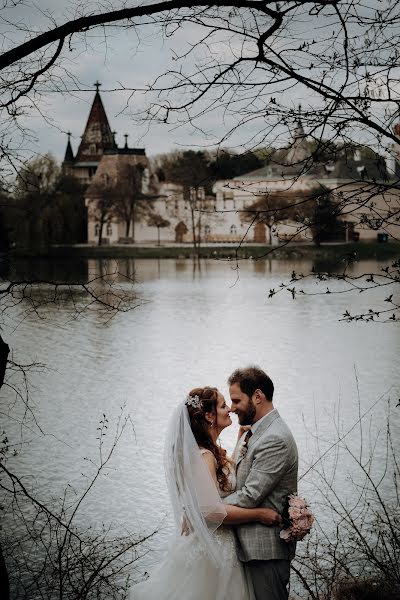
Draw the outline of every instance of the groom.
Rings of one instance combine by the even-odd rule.
[[[251,426],[238,443],[235,453],[237,480],[236,491],[223,499],[225,503],[247,508],[251,508],[259,506],[272,508],[281,514],[288,494],[297,493],[298,457],[296,443],[289,429],[273,405],[274,386],[266,372],[255,366],[237,370],[228,379],[230,395],[232,404],[231,411],[237,414],[240,425]],[[235,526],[239,545],[238,554],[253,584],[256,600],[287,600],[291,560],[294,556],[295,546],[280,539],[278,526],[267,527],[257,522]]]

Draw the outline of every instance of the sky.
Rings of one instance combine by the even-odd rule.
[[[131,31],[119,30],[109,33],[106,41],[96,34],[92,36],[91,46],[79,52],[69,65],[69,69],[80,82],[79,88],[84,91],[77,91],[77,86],[68,84],[70,92],[66,95],[58,92],[44,94],[40,104],[41,114],[33,112],[30,117],[26,118],[25,122],[35,133],[36,143],[31,146],[41,153],[50,152],[61,159],[65,151],[68,130],[72,133],[71,141],[74,151],[77,150],[93,100],[96,80],[101,83],[100,92],[112,130],[117,131],[116,140],[118,145],[124,145],[124,133],[129,134],[129,147],[145,147],[148,154],[159,154],[184,145],[201,144],[206,140],[193,139],[189,131],[174,132],[169,125],[153,124],[150,130],[147,125],[141,125],[132,118],[132,114],[142,109],[145,104],[145,96],[141,93],[131,99],[131,92],[113,91],[117,88],[142,88],[166,68],[169,60],[161,39],[154,39],[144,42],[137,47]]]
[[[26,146],[26,150],[43,154],[50,151],[59,159],[63,158],[67,141],[66,133],[70,130],[73,150],[77,151],[93,99],[96,80],[101,83],[100,91],[111,128],[117,132],[116,139],[118,145],[124,145],[124,133],[129,134],[129,147],[145,147],[147,154],[152,155],[184,147],[201,146],[210,142],[188,128],[183,131],[166,124],[141,125],[132,118],[132,114],[143,109],[147,101],[143,93],[132,98],[130,92],[113,91],[117,88],[143,88],[173,63],[171,59],[177,47],[192,37],[188,27],[183,35],[174,36],[173,44],[166,42],[152,26],[140,30],[141,41],[132,29],[108,28],[106,37],[101,30],[94,30],[88,34],[84,44],[77,35],[73,39],[73,51],[70,56],[65,51],[67,68],[79,82],[78,86],[68,81],[69,94],[48,91],[42,96],[39,106],[40,111],[29,111],[22,122],[34,132],[34,139]],[[4,10],[0,8],[0,34],[4,35],[2,47],[9,47],[37,31],[42,31],[79,15],[79,3],[74,0],[38,0]],[[99,7],[99,2],[85,2],[85,13],[90,12],[91,5]],[[24,32],[15,31],[15,24],[21,24],[28,30]],[[123,3],[116,1],[112,7],[117,7]],[[103,11],[111,8],[103,3]]]
[[[73,151],[77,151],[93,99],[96,80],[101,83],[100,91],[112,130],[117,131],[116,140],[118,145],[124,145],[124,133],[129,134],[129,147],[144,147],[149,156],[177,149],[188,148],[197,149],[215,147],[224,132],[235,124],[233,117],[221,111],[210,112],[202,119],[202,130],[187,126],[178,127],[163,123],[142,124],[133,116],[144,109],[148,102],[148,95],[137,93],[132,97],[130,92],[115,91],[115,88],[144,88],[166,70],[178,67],[179,61],[173,60],[177,53],[187,50],[199,34],[194,25],[189,24],[180,29],[171,37],[163,36],[153,24],[139,30],[110,27],[105,32],[100,29],[90,31],[84,40],[78,36],[72,37],[72,51],[64,50],[63,55],[64,64],[80,84],[75,84],[60,71],[60,83],[68,88],[68,94],[46,89],[39,104],[39,111],[31,111],[22,122],[34,132],[34,139],[25,148],[26,152],[52,153],[61,161],[63,157],[67,141],[66,132],[71,131]],[[104,11],[135,3],[127,0],[87,0],[84,5],[78,0],[25,0],[20,4],[0,9],[0,39],[4,48],[14,45],[20,40],[81,15],[83,10],[86,14],[100,7]],[[241,147],[256,131],[260,124],[249,120],[247,130],[233,137],[227,145]],[[285,92],[287,101],[295,107],[301,102],[313,104],[314,100],[311,95],[301,98],[290,90]],[[315,34],[308,21],[300,25],[300,40]],[[223,49],[213,45],[212,52],[223,58]],[[197,55],[196,59],[189,59],[194,62],[205,58]],[[288,40],[283,39],[277,43],[287,44]],[[22,31],[14,29],[17,23]],[[230,50],[236,52],[231,43]],[[288,138],[290,131],[284,134]]]

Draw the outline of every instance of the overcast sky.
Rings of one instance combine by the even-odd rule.
[[[133,32],[119,29],[108,34],[107,42],[97,34],[93,35],[91,46],[81,52],[70,68],[86,91],[74,91],[66,95],[57,92],[48,94],[43,99],[40,107],[46,119],[36,114],[25,122],[35,131],[37,139],[36,148],[40,153],[49,151],[62,159],[67,141],[66,131],[71,131],[73,150],[77,149],[93,99],[96,80],[101,83],[100,91],[111,128],[117,132],[116,138],[118,145],[123,145],[125,133],[129,134],[129,147],[145,147],[148,155],[167,151],[184,145],[209,143],[197,135],[194,139],[189,130],[171,131],[170,125],[154,124],[149,130],[147,126],[141,126],[132,118],[132,114],[144,107],[146,99],[143,93],[130,98],[131,92],[111,91],[117,88],[142,88],[166,68],[170,60],[170,49],[165,47],[161,39],[154,38],[140,43],[137,47]]]
[[[100,91],[112,130],[117,132],[116,140],[119,145],[123,145],[125,132],[129,134],[129,147],[145,147],[148,156],[184,147],[202,148],[216,145],[225,130],[230,128],[229,116],[217,112],[207,115],[202,122],[203,132],[187,127],[176,128],[168,124],[153,124],[150,128],[139,124],[132,118],[132,114],[144,109],[148,97],[139,93],[129,100],[130,93],[110,91],[117,87],[143,88],[168,68],[176,68],[178,62],[173,60],[174,53],[188,47],[198,33],[190,23],[172,37],[165,39],[153,25],[140,29],[140,41],[134,29],[107,28],[107,37],[100,28],[89,32],[85,44],[77,35],[72,38],[73,51],[64,50],[63,54],[68,70],[79,80],[81,89],[64,95],[58,92],[46,93],[39,106],[41,114],[37,112],[26,118],[25,123],[35,132],[36,140],[28,149],[41,153],[51,152],[59,159],[63,158],[67,140],[66,132],[71,130],[73,150],[77,150],[94,95],[94,83],[98,80],[102,84]],[[26,0],[22,5],[0,10],[0,33],[4,34],[3,47],[8,47],[36,31],[43,31],[80,15],[83,9],[86,15],[95,7],[102,6],[105,11],[125,5],[134,5],[131,1],[118,0],[86,0],[84,4],[79,0]],[[297,89],[292,98],[290,92],[285,92],[288,102],[296,106],[300,100],[304,102],[313,102],[313,97],[299,98]],[[300,38],[315,34],[309,22],[305,22]],[[13,23],[24,23],[28,33],[18,34],[13,28]],[[245,141],[239,136],[230,141],[239,145]],[[250,121],[248,128],[250,138],[252,125]],[[219,48],[213,47],[215,53]]]
[[[144,108],[146,101],[144,94],[138,94],[129,100],[131,93],[110,91],[116,88],[143,88],[173,63],[171,58],[175,49],[191,38],[188,29],[166,43],[153,26],[140,30],[140,41],[133,29],[108,28],[106,38],[100,29],[88,33],[88,45],[82,43],[77,36],[72,37],[74,50],[70,57],[66,51],[68,69],[79,80],[82,91],[75,91],[69,82],[68,87],[72,92],[65,95],[57,92],[45,94],[39,106],[41,114],[34,110],[23,122],[35,133],[36,141],[29,145],[29,149],[41,153],[51,152],[59,159],[63,158],[67,141],[66,131],[71,131],[73,150],[77,150],[93,100],[96,80],[101,82],[100,92],[112,130],[117,132],[116,140],[119,146],[124,144],[124,134],[129,133],[129,147],[145,147],[147,154],[151,155],[187,146],[209,145],[213,143],[188,128],[177,130],[170,125],[156,124],[149,129],[147,125],[140,125],[132,118],[132,114]],[[76,7],[80,4],[75,0],[38,0],[0,11],[0,32],[7,37],[3,47],[9,47],[21,39],[26,38],[26,34],[15,32],[11,24],[23,23],[30,32],[50,29],[52,20],[58,25],[79,15]],[[100,3],[88,1],[84,8],[87,15],[90,11],[90,5],[99,7]],[[208,123],[209,127],[214,132],[217,124]],[[114,8],[124,4],[117,1],[112,3]],[[103,4],[103,10],[109,10],[111,5]]]

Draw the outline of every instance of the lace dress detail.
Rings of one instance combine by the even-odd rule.
[[[193,534],[181,536],[175,546],[170,549],[165,559],[150,575],[149,579],[133,587],[130,591],[129,600],[248,600],[255,600],[251,584],[246,578],[243,566],[237,558],[235,535],[231,526],[221,525],[214,533],[224,560],[224,569],[218,569],[197,539]],[[235,490],[236,484],[236,477],[234,465],[229,463],[226,468],[229,485],[228,491],[219,490],[220,497],[225,497]],[[212,454],[209,450],[201,449],[202,454],[208,452]]]

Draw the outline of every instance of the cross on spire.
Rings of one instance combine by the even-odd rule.
[[[69,141],[70,141],[71,135],[72,135],[70,131],[67,132],[68,140]]]
[[[102,85],[98,80],[93,84],[96,88],[96,92],[100,91],[99,90],[99,87]]]

